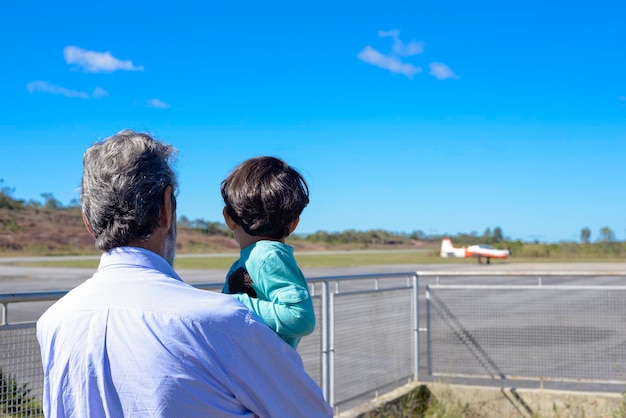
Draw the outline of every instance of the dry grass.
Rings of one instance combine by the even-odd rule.
[[[96,255],[101,253],[94,248],[94,241],[83,225],[81,214],[78,209],[63,209],[55,210],[40,208],[26,208],[18,210],[10,210],[3,207],[0,211],[0,256],[36,256],[59,255]],[[239,248],[235,240],[231,236],[208,235],[199,230],[178,227],[177,250],[178,254],[223,253],[239,252]],[[288,239],[288,243],[295,248],[296,252],[311,251],[362,249],[364,246],[346,244],[333,246]],[[374,248],[384,249],[415,248],[406,245],[380,245]]]

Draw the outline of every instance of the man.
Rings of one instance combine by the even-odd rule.
[[[303,417],[331,417],[332,411],[315,383],[304,371],[300,357],[254,314],[231,296],[197,289],[183,282],[172,268],[176,243],[176,176],[171,166],[174,149],[146,135],[126,130],[91,146],[84,155],[81,200],[84,223],[103,253],[98,269],[92,277],[71,291],[45,312],[37,323],[37,335],[41,349],[45,378],[43,404],[46,417]]]

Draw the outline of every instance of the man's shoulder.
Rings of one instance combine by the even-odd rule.
[[[187,315],[195,317],[199,320],[215,320],[244,319],[248,313],[248,309],[235,298],[231,295],[211,291],[203,290],[191,287],[187,295],[182,295],[178,298],[179,310]]]
[[[195,288],[184,284],[173,283],[174,288],[166,286],[157,290],[145,288],[120,289],[117,296],[109,293],[104,297],[97,300],[85,301],[83,289],[75,288],[76,292],[70,293],[50,307],[38,320],[37,327],[42,336],[49,335],[61,329],[79,329],[87,323],[98,324],[119,324],[136,329],[150,329],[165,339],[174,336],[180,337],[184,335],[186,340],[202,345],[206,341],[229,341],[233,345],[241,339],[259,338],[267,327],[246,307],[234,296]],[[89,293],[93,295],[91,288]]]
[[[217,292],[197,288],[179,279],[160,272],[145,272],[140,276],[130,275],[126,277],[108,275],[104,277],[94,276],[72,290],[49,308],[50,313],[62,314],[66,312],[78,311],[89,312],[108,310],[125,310],[130,311],[159,313],[189,321],[211,322],[220,321],[245,321],[248,310],[235,297]]]
[[[163,310],[180,313],[181,317],[186,317],[198,321],[235,320],[243,320],[248,312],[247,308],[243,305],[235,298],[229,295],[214,291],[200,289],[182,281],[174,280],[169,280],[165,278],[165,282],[160,284],[155,284],[154,298],[160,303],[155,304],[155,308],[163,304]],[[152,291],[147,289],[149,295]]]

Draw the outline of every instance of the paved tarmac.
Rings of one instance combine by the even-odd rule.
[[[486,275],[485,281],[490,276],[496,274],[511,275],[507,280],[508,284],[517,284],[519,280],[514,277],[515,273],[524,272],[552,272],[556,271],[569,272],[585,272],[597,276],[607,275],[602,284],[623,285],[624,278],[612,277],[613,274],[626,273],[626,263],[519,263],[494,261],[491,265],[479,264],[473,259],[468,259],[466,263],[444,264],[421,264],[379,265],[337,268],[314,268],[302,269],[308,279],[333,276],[376,274],[403,272],[441,272],[445,276],[459,272],[469,272],[479,275]],[[18,257],[0,258],[0,294],[14,293],[70,290],[90,277],[96,269],[82,268],[48,267],[31,267],[14,265],[16,262],[48,261],[52,257]],[[178,273],[185,281],[192,284],[207,283],[222,283],[226,273],[226,269],[179,269]],[[18,322],[36,320],[39,316],[51,303],[45,302],[16,304],[11,310],[9,318],[10,322]],[[54,260],[98,259],[98,256],[72,256],[70,257],[55,257]],[[225,254],[195,255],[181,255],[177,257],[217,257]],[[421,286],[434,283],[434,278],[430,277],[420,281]],[[453,277],[441,277],[449,283],[459,282]],[[238,255],[234,253],[229,255],[234,258]]]

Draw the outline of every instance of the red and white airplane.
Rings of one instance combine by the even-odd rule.
[[[478,262],[482,264],[482,258],[486,258],[486,263],[490,265],[490,259],[493,258],[506,260],[510,255],[510,250],[497,249],[491,246],[483,244],[473,245],[467,247],[455,248],[449,238],[443,238],[441,245],[441,251],[440,253],[441,257],[452,257],[465,258],[474,257],[478,258]]]

